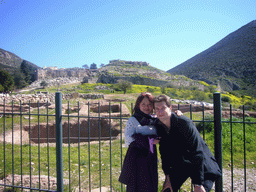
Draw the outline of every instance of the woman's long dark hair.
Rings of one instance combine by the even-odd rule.
[[[142,101],[145,97],[149,99],[148,100],[153,104],[153,95],[149,92],[144,92],[140,94],[137,99],[135,103],[134,110],[133,108],[132,114],[133,112],[134,114],[135,110],[139,110],[140,109],[139,106]]]

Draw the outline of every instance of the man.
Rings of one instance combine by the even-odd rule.
[[[165,95],[161,95],[154,98],[154,106],[155,112],[159,120],[156,123],[157,133],[160,139],[159,146],[162,162],[162,168],[166,177],[163,186],[163,191],[168,188],[173,192],[178,191],[182,184],[190,177],[194,186],[194,192],[206,192],[210,191],[215,180],[221,175],[221,171],[215,159],[204,141],[200,135],[192,120],[184,116],[178,116],[174,113],[172,111],[171,101],[169,97]]]

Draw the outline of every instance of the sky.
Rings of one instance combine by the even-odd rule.
[[[89,66],[95,62],[99,68],[101,64],[108,64],[110,60],[144,61],[157,68],[166,71],[176,66],[207,49],[234,31],[256,19],[256,0],[72,0],[0,0],[0,48],[13,53],[25,60],[29,61],[40,67],[47,67],[54,66],[60,68],[82,67],[85,63]]]

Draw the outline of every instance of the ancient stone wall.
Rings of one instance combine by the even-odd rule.
[[[63,143],[77,143],[78,141],[82,142],[86,142],[90,139],[91,141],[95,140],[99,140],[99,136],[101,140],[107,140],[111,138],[115,139],[120,132],[120,129],[118,128],[119,124],[113,120],[105,119],[89,118],[91,119],[83,119],[78,122],[77,117],[76,120],[64,121],[62,125],[63,131]],[[30,132],[30,137],[32,142],[37,143],[45,143],[49,141],[51,143],[56,142],[56,128],[55,124],[51,123],[48,124],[44,123],[40,123],[40,125],[36,124],[32,126],[24,126],[24,130]],[[40,141],[38,136],[40,131]],[[90,129],[90,135],[88,134]],[[111,130],[111,136],[110,133],[110,128]]]
[[[131,115],[128,108],[123,103],[121,108],[120,104],[111,104],[111,107],[108,102],[90,102],[90,105],[86,104],[80,106],[79,113],[80,116],[90,116],[90,118],[83,118],[78,121],[77,117],[78,113],[71,113],[72,117],[68,120],[63,121],[62,125],[63,131],[63,142],[66,143],[70,142],[73,143],[82,142],[86,142],[90,139],[91,141],[96,140],[109,140],[110,138],[115,139],[119,135],[120,131],[120,122],[113,119],[107,117],[128,117]],[[51,122],[47,124],[45,123],[35,124],[31,126],[24,126],[24,130],[29,132],[30,136],[32,142],[37,143],[55,142],[56,142],[56,126],[54,122]],[[67,109],[68,111],[67,105],[64,104],[62,105],[63,115]],[[100,112],[100,118],[98,117]],[[40,139],[38,138],[40,134]],[[109,114],[111,111],[111,115]]]
[[[38,69],[37,72],[37,80],[54,79],[54,78],[63,77],[61,78],[67,77],[65,78],[75,77],[81,80],[85,77],[89,76],[90,71],[88,69],[80,68],[75,68],[59,69],[51,67],[47,67],[49,68]]]
[[[119,65],[128,64],[133,65],[146,66],[150,66],[150,64],[146,62],[138,61],[132,61],[118,60],[111,60],[110,59],[109,64]]]

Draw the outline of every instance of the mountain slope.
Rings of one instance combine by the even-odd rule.
[[[21,64],[24,60],[13,53],[10,52],[0,48],[0,68],[1,70],[5,70],[11,73],[13,73],[18,67],[19,69]],[[38,66],[28,61],[25,62],[33,67],[38,68],[39,68]]]
[[[256,86],[256,20],[255,20],[233,32],[211,47],[197,55],[175,67],[167,71],[169,73],[175,75],[184,75],[192,79],[197,80],[202,80],[208,83],[216,84],[220,84],[223,89],[228,90],[248,89],[252,88]]]

